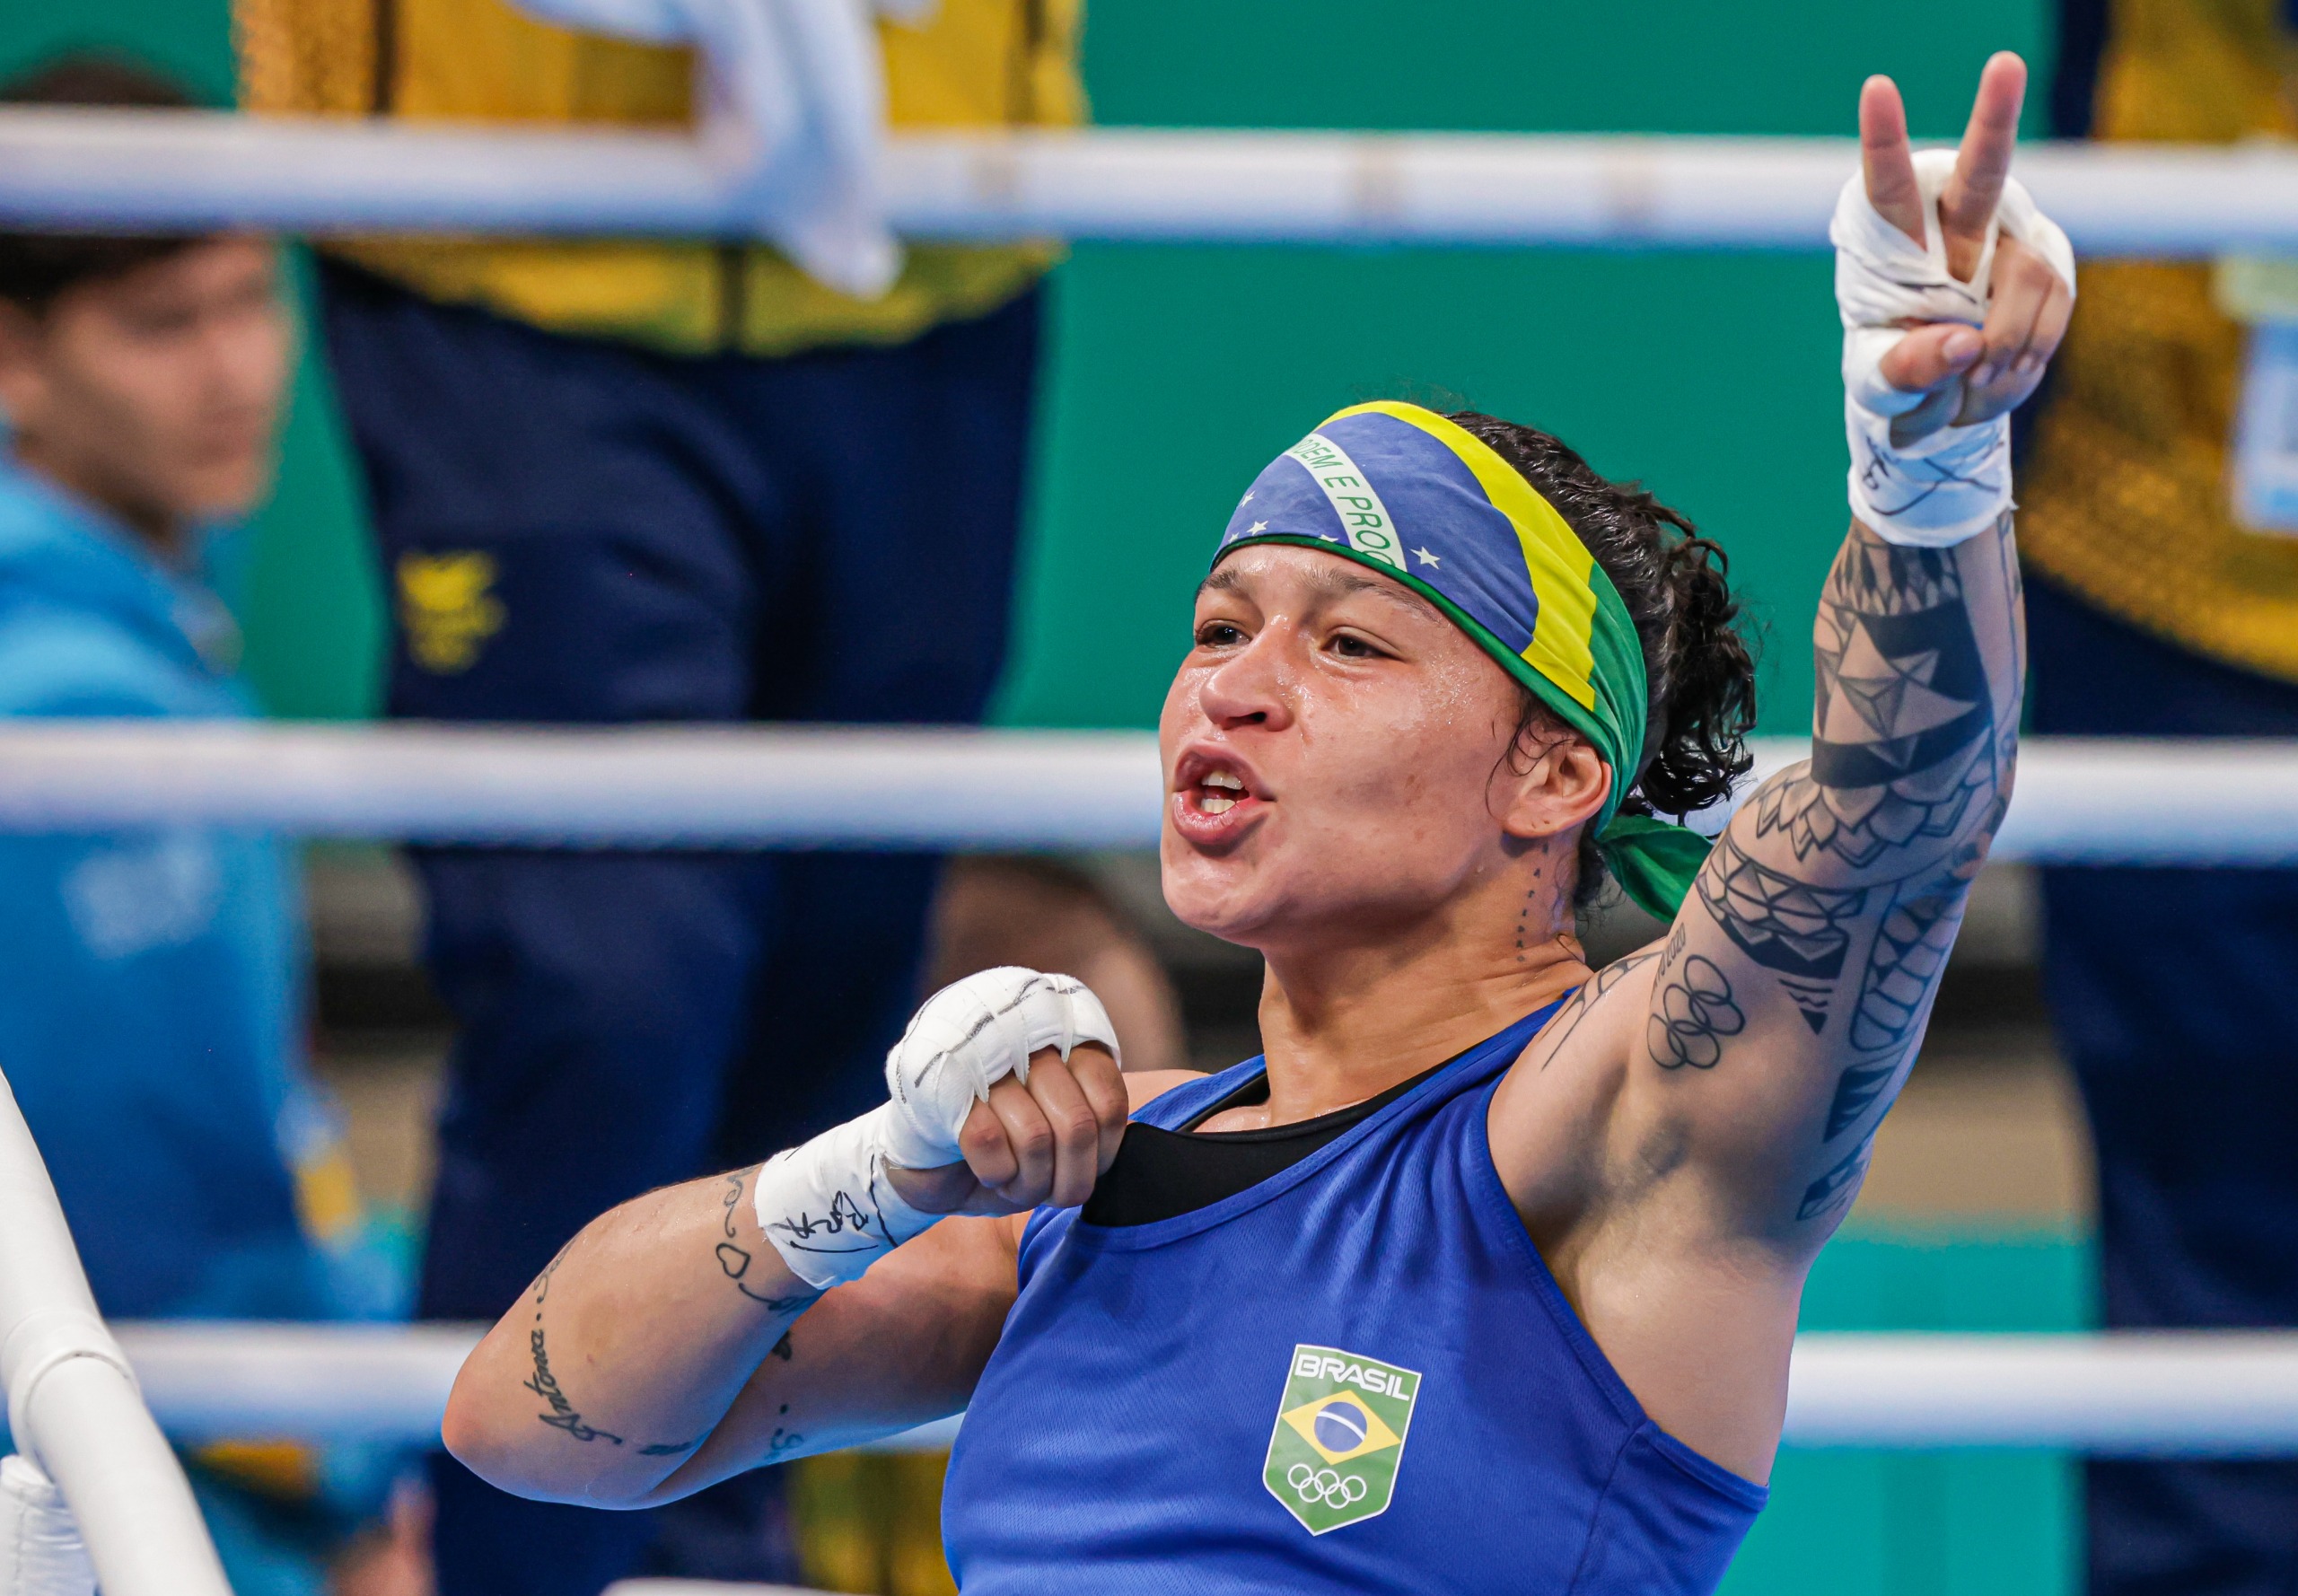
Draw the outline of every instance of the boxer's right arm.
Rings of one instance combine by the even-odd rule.
[[[792,1276],[759,1231],[750,1201],[754,1169],[648,1193],[593,1221],[538,1278],[467,1360],[450,1399],[443,1436],[450,1451],[490,1483],[525,1496],[614,1508],[672,1498],[745,1467],[898,1430],[962,1408],[1015,1293],[1015,1219],[953,1218],[894,1251],[861,1279],[823,1293]],[[738,1398],[751,1424],[725,1423]],[[759,1416],[780,1418],[752,1437]]]
[[[595,1220],[544,1270],[468,1359],[452,1393],[443,1435],[450,1450],[490,1482],[522,1495],[604,1506],[634,1506],[679,1495],[741,1468],[904,1427],[963,1406],[1013,1295],[1020,1216],[1039,1204],[1079,1204],[1116,1151],[1128,1108],[1122,1080],[1098,1004],[1074,983],[1010,970],[969,978],[928,1004],[888,1062],[893,1101],[761,1167],[648,1193]],[[744,1393],[744,1422],[715,1434]],[[1016,1217],[946,1221],[953,1214]]]
[[[845,1447],[961,1411],[1000,1337],[1015,1295],[1019,1242],[1029,1215],[1021,1212],[1003,1218],[952,1218],[892,1253],[855,1283],[829,1292],[757,1367],[706,1443],[646,1499],[646,1504],[673,1500],[753,1467]],[[1173,1086],[1203,1077],[1192,1070],[1127,1074],[1121,1080],[1133,1112]]]

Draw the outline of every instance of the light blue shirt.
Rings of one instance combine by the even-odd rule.
[[[276,838],[188,827],[87,836],[0,836],[0,1063],[46,1158],[101,1308],[117,1316],[332,1317],[339,1305],[329,1263],[298,1224],[293,1164],[329,1129],[302,1068],[303,941],[292,865]],[[169,569],[129,531],[0,455],[0,716],[241,718],[252,709],[236,678],[237,632],[221,602],[192,577]]]

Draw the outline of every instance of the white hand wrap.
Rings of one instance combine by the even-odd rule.
[[[1008,967],[980,972],[945,987],[923,1004],[886,1060],[890,1101],[765,1163],[754,1188],[758,1222],[793,1273],[820,1290],[858,1278],[873,1262],[945,1217],[910,1208],[885,1178],[887,1169],[932,1169],[960,1162],[960,1134],[975,1103],[987,1101],[992,1085],[1009,1075],[1026,1083],[1031,1052],[1053,1048],[1066,1061],[1077,1043],[1094,1042],[1117,1054],[1115,1032],[1100,1001],[1075,978]]]
[[[31,1460],[12,1453],[0,1460],[0,1591],[17,1596],[96,1596],[94,1571],[73,1515],[58,1489]]]
[[[1891,418],[1915,409],[1926,395],[1894,389],[1880,373],[1881,357],[1907,333],[1907,323],[1956,321],[1983,326],[1998,239],[2004,232],[2039,253],[2074,290],[2075,261],[2065,232],[2041,214],[2017,180],[2008,179],[1970,283],[1959,282],[1949,270],[1937,205],[1955,166],[1954,151],[1919,152],[1913,159],[1925,215],[1925,244],[1919,245],[1874,210],[1858,173],[1843,189],[1829,232],[1837,249],[1836,288],[1845,335],[1842,365],[1851,459],[1849,501],[1857,518],[1890,542],[1926,547],[1946,547],[1984,531],[2012,504],[2008,416],[1967,426],[1943,426],[1910,444],[1891,443]]]

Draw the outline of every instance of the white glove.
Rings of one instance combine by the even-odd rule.
[[[901,269],[902,253],[884,218],[881,174],[885,116],[883,67],[873,17],[881,12],[911,22],[924,20],[934,0],[514,0],[521,8],[543,21],[651,43],[693,45],[701,55],[702,140],[712,156],[737,174],[765,232],[803,269],[832,288],[873,299],[890,288]]]
[[[869,1265],[945,1216],[913,1210],[884,1179],[887,1169],[933,1169],[961,1162],[959,1136],[976,1102],[987,1101],[991,1087],[1009,1075],[1026,1083],[1030,1054],[1050,1047],[1066,1061],[1078,1042],[1094,1042],[1117,1054],[1115,1032],[1100,1001],[1075,978],[1009,967],[978,973],[943,989],[920,1008],[886,1060],[890,1101],[765,1163],[755,1184],[758,1222],[793,1273],[820,1290],[859,1277]]]
[[[1892,443],[1890,420],[1918,407],[1927,395],[1899,390],[1881,378],[1880,362],[1914,322],[1960,321],[1977,328],[1984,324],[1998,239],[2005,233],[2036,252],[2074,289],[2075,260],[2066,233],[2039,211],[2019,181],[2008,179],[1970,282],[1957,281],[1948,267],[1938,201],[1954,170],[1956,152],[1934,149],[1912,157],[1925,216],[1925,242],[1918,244],[1877,212],[1868,198],[1863,176],[1855,173],[1842,190],[1829,232],[1837,252],[1836,289],[1845,335],[1842,364],[1851,460],[1849,489],[1852,510],[1863,522],[1890,542],[1929,547],[1948,547],[1989,527],[2012,503],[2008,415],[1967,426],[1943,427],[1909,444]]]

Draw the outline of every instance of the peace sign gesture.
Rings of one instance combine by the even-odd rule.
[[[2039,254],[2004,233],[1997,238],[1984,329],[1948,321],[1916,326],[1881,358],[1880,373],[1893,388],[1928,395],[1923,403],[1893,421],[1893,439],[1906,443],[1945,425],[1967,425],[2004,414],[2031,394],[2066,330],[2074,302],[2071,288]],[[2004,51],[1991,57],[1984,70],[1952,177],[1938,200],[1938,217],[1949,270],[1959,280],[1969,283],[1981,260],[2012,160],[2027,74],[2018,56]],[[1919,245],[1927,245],[1925,208],[1917,182],[1901,99],[1891,79],[1878,75],[1864,84],[1858,110],[1865,193],[1877,213]]]

